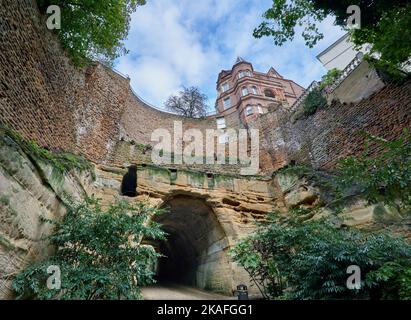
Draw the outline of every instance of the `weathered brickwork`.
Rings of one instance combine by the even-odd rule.
[[[35,0],[7,1],[7,5],[0,5],[0,42],[2,46],[0,53],[0,121],[20,132],[24,136],[52,149],[61,149],[85,154],[91,161],[124,164],[131,162],[150,162],[148,154],[142,155],[138,148],[132,146],[125,148],[122,140],[139,145],[154,144],[151,140],[151,134],[155,129],[162,128],[173,132],[174,121],[183,121],[183,131],[193,128],[200,129],[205,137],[205,129],[216,129],[216,116],[203,119],[188,119],[152,108],[135,96],[130,87],[130,80],[97,63],[82,69],[74,67],[63,51],[56,36],[48,30],[38,11]],[[263,172],[269,172],[280,168],[293,160],[303,163],[310,163],[317,167],[331,168],[340,157],[362,152],[364,137],[357,133],[363,131],[389,139],[398,137],[404,128],[411,128],[410,109],[411,83],[400,85],[389,85],[373,95],[356,104],[342,104],[335,101],[329,106],[321,109],[308,118],[294,121],[288,111],[279,107],[250,121],[247,126],[260,129],[260,166]],[[245,128],[235,112],[224,113],[226,128]],[[222,167],[207,165],[197,169],[207,171],[221,171]],[[228,172],[238,172],[239,166],[225,166]],[[379,150],[370,150],[375,153]]]
[[[367,98],[355,104],[345,104],[335,100],[329,105],[319,109],[314,115],[298,120],[293,120],[293,115],[280,109],[261,116],[249,125],[260,130],[260,162],[263,171],[271,171],[282,167],[291,161],[313,165],[314,167],[328,169],[334,167],[340,158],[352,155],[360,155],[364,150],[365,133],[381,137],[388,140],[399,138],[405,127],[411,130],[411,80],[400,85],[390,84]],[[371,144],[369,148],[370,155],[376,155],[379,151],[379,144]]]
[[[203,119],[187,119],[151,108],[134,95],[131,89],[129,80],[100,64],[93,64],[83,69],[74,67],[64,53],[56,36],[47,29],[44,19],[39,14],[35,0],[10,1],[10,6],[0,6],[2,20],[0,37],[2,46],[0,53],[0,109],[1,113],[0,121],[43,146],[53,149],[61,149],[83,153],[91,160],[101,162],[111,158],[117,143],[122,139],[145,144],[150,143],[151,133],[158,128],[165,128],[172,132],[174,121],[183,121],[183,131],[192,128],[200,128],[204,133],[206,128],[215,128],[215,117]]]
[[[71,149],[75,143],[74,132],[74,115],[73,111],[79,103],[79,95],[84,85],[84,72],[75,69],[64,55],[55,36],[44,28],[45,23],[40,17],[35,2],[30,0],[13,1],[9,0],[2,0],[0,7],[1,22],[0,27],[0,102],[1,120],[27,137],[36,140],[39,144],[57,148]]]

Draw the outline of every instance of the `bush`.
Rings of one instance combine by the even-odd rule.
[[[355,186],[360,190],[360,195],[371,204],[380,203],[394,207],[401,212],[411,209],[411,134],[405,129],[402,135],[398,140],[388,141],[378,137],[367,135],[366,139],[365,150],[361,155],[357,157],[351,156],[340,160],[338,167],[338,183],[343,190]],[[381,151],[378,156],[371,156],[369,152],[370,148]]]
[[[339,228],[329,220],[310,220],[319,208],[311,208],[299,207],[292,210],[292,215],[285,218],[277,214],[272,216],[268,224],[260,226],[256,233],[239,243],[232,252],[234,260],[244,267],[266,298],[317,299],[352,299],[356,298],[385,299],[411,299],[411,244],[384,232],[369,232],[362,230],[347,228]],[[338,168],[332,175],[328,174],[325,181],[318,171],[302,166],[287,167],[280,172],[303,176],[317,185],[327,189],[332,197],[326,206],[336,215],[342,211],[346,197],[355,196],[364,199],[371,204],[380,203],[397,208],[398,212],[407,214],[411,206],[411,137],[406,129],[398,140],[387,141],[382,138],[366,135],[365,153],[357,157],[352,156],[340,160]],[[349,265],[359,265],[362,274],[361,288],[357,290],[349,290],[346,285],[347,276],[346,271]],[[369,150],[380,150],[379,155],[370,155]]]
[[[17,294],[17,298],[52,299],[141,299],[140,286],[153,282],[153,268],[159,255],[149,246],[140,245],[141,238],[164,239],[164,234],[160,229],[158,224],[152,222],[147,224],[148,217],[159,213],[158,209],[150,208],[142,204],[131,204],[125,201],[118,201],[105,210],[100,207],[98,199],[87,199],[82,203],[69,205],[68,211],[62,223],[47,221],[56,225],[58,231],[47,239],[56,249],[56,253],[46,260],[29,267],[21,272],[14,280],[13,287]],[[57,290],[49,289],[46,284],[47,279],[50,275],[46,272],[49,266],[58,266],[61,271],[61,288]]]
[[[319,88],[321,90],[325,89],[329,86],[333,84],[336,79],[340,76],[342,72],[339,70],[335,68],[334,68],[330,70],[322,77],[322,78]]]
[[[317,111],[317,109],[325,105],[327,101],[326,100],[323,96],[320,90],[316,88],[311,91],[307,96],[304,101],[303,112],[304,116],[309,116],[313,114]]]
[[[411,245],[400,238],[396,238],[384,233],[369,233],[357,229],[339,228],[327,220],[308,221],[303,223],[296,219],[292,218],[285,220],[278,215],[273,215],[270,222],[266,225],[261,226],[257,232],[240,242],[231,252],[234,260],[243,266],[266,299],[404,299],[409,299],[411,294]],[[360,267],[361,273],[361,289],[348,289],[346,284],[348,276],[347,267],[351,265],[356,265]]]

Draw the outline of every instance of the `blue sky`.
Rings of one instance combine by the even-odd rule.
[[[324,39],[313,49],[308,48],[300,36],[280,47],[275,46],[271,38],[254,39],[252,35],[253,30],[262,20],[261,15],[271,6],[272,0],[148,0],[146,5],[138,8],[132,17],[130,32],[125,44],[130,53],[118,59],[114,67],[121,72],[130,76],[132,87],[139,96],[154,105],[161,108],[169,95],[176,93],[184,86],[198,86],[209,98],[210,109],[214,110],[216,91],[215,86],[218,73],[223,69],[230,69],[239,55],[253,64],[255,70],[265,72],[272,66],[285,77],[293,80],[305,87],[320,77],[326,72],[315,56],[345,33],[339,27],[333,26],[332,19],[328,19],[320,25],[320,29],[325,35]]]

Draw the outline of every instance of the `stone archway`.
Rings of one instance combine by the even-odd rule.
[[[167,240],[153,245],[165,256],[159,260],[157,270],[157,279],[160,284],[169,282],[187,285],[216,292],[231,294],[233,278],[230,260],[228,256],[228,241],[225,233],[213,211],[203,199],[187,195],[177,195],[165,201],[162,206],[167,208],[167,212],[156,217],[156,221],[162,224],[163,229],[168,233]]]

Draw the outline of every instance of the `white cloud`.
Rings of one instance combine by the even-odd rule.
[[[269,8],[272,0],[203,0],[199,1],[185,0],[178,1],[160,0],[150,0],[132,16],[131,27],[126,47],[130,50],[130,54],[119,59],[116,68],[130,76],[133,88],[141,97],[160,108],[168,96],[176,92],[183,86],[198,86],[209,96],[210,106],[213,107],[215,96],[215,83],[220,69],[229,69],[238,55],[252,62],[256,70],[267,71],[272,65],[284,76],[306,86],[313,80],[318,79],[325,71],[321,64],[316,60],[315,55],[343,34],[339,29],[333,26],[330,19],[323,23],[320,30],[324,31],[326,38],[314,49],[308,49],[300,37],[281,47],[276,47],[270,38],[254,39],[251,32],[261,22],[261,16],[265,9]]]

